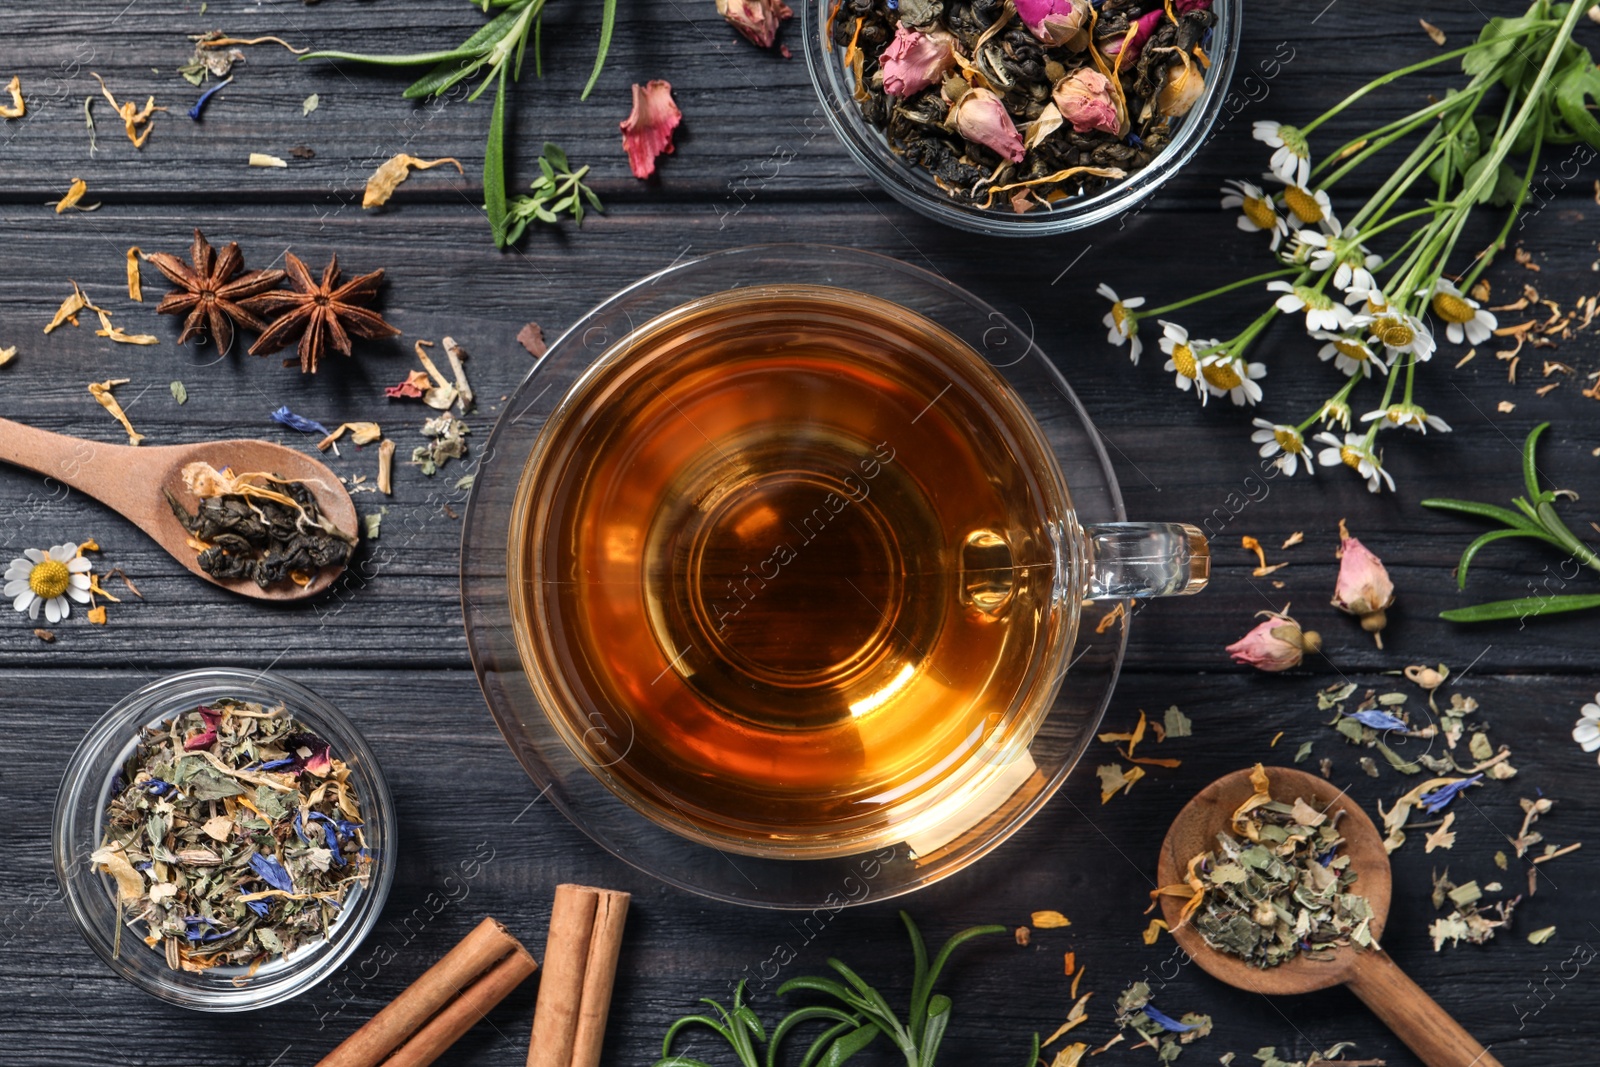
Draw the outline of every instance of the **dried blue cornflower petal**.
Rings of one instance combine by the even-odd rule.
[[[252,901],[246,902],[246,907],[259,916],[266,916],[271,907],[270,902],[263,900]]]
[[[1149,1004],[1145,1004],[1141,1009],[1150,1019],[1169,1031],[1179,1033],[1185,1033],[1196,1029],[1195,1025],[1182,1023],[1166,1015]]]
[[[1402,720],[1386,712],[1375,709],[1369,709],[1351,713],[1349,717],[1353,718],[1364,725],[1379,730],[1409,730],[1409,725]]]
[[[201,112],[211,97],[234,79],[230,76],[206,91],[200,96],[188,112],[190,118],[198,121],[201,117]]]
[[[270,761],[261,764],[253,769],[263,771],[271,771],[294,765],[297,761],[293,756]]]
[[[305,433],[318,433],[324,436],[330,435],[331,431],[321,423],[293,413],[286,404],[270,413],[273,420],[292,429]]]
[[[291,893],[295,892],[292,880],[288,872],[280,862],[273,857],[267,856],[258,852],[251,856],[249,863],[251,867],[262,880],[275,889]]]
[[[1422,796],[1418,803],[1430,814],[1436,814],[1449,804],[1462,790],[1480,783],[1484,775],[1480,773],[1469,778],[1447,784]]]

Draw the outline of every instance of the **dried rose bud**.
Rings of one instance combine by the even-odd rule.
[[[1097,130],[1116,135],[1121,130],[1121,120],[1108,78],[1092,69],[1085,66],[1055,84],[1052,97],[1059,111],[1078,134]]]
[[[1021,162],[1025,154],[1024,144],[1002,101],[989,89],[973,88],[960,97],[951,110],[956,130],[967,139],[989,147],[1002,157],[1014,163]]]
[[[1378,648],[1382,647],[1381,632],[1387,624],[1386,609],[1393,604],[1395,597],[1394,586],[1382,561],[1349,533],[1342,519],[1340,525],[1341,544],[1338,553],[1340,568],[1331,604],[1340,610],[1360,618],[1363,630],[1374,635]]]
[[[716,6],[719,13],[746,38],[761,48],[770,48],[774,43],[777,31],[782,22],[792,17],[793,12],[783,0],[716,0]]]
[[[1123,65],[1127,66],[1137,59],[1143,47],[1155,29],[1165,17],[1165,11],[1161,8],[1157,8],[1139,17],[1133,25],[1134,32],[1132,38],[1123,43],[1127,31],[1105,43],[1102,50],[1109,57],[1116,57],[1126,46],[1127,52]]]
[[[1261,612],[1268,617],[1239,640],[1228,646],[1226,650],[1237,663],[1249,665],[1264,671],[1281,671],[1300,665],[1305,653],[1318,651],[1321,647],[1321,637],[1316,631],[1302,631],[1298,623],[1285,613]]]
[[[674,152],[673,133],[681,121],[681,112],[672,98],[672,87],[666,80],[651,80],[646,86],[632,85],[633,108],[629,116],[620,125],[625,150],[629,158],[631,171],[639,180],[647,179],[655,172],[657,157]]]
[[[1031,33],[1049,46],[1058,46],[1066,44],[1079,34],[1089,23],[1091,9],[1089,0],[1014,0],[1018,14]]]
[[[896,35],[880,57],[884,93],[904,99],[942,80],[944,74],[956,66],[955,39],[951,34],[940,31],[920,32],[910,29],[902,23],[897,29]]]

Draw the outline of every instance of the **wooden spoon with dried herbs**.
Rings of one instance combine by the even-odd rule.
[[[342,572],[358,539],[356,507],[338,477],[322,463],[291,448],[260,440],[230,440],[157,447],[112,445],[45,431],[0,418],[0,461],[26,468],[85,493],[128,518],[192,573],[233,592],[258,599],[289,601],[313,596],[325,590]]]
[[[1158,863],[1159,899],[1176,943],[1209,974],[1233,986],[1268,995],[1294,995],[1345,984],[1429,1067],[1501,1067],[1493,1056],[1404,973],[1378,945],[1389,907],[1392,885],[1388,854],[1373,822],[1345,793],[1320,777],[1289,768],[1263,768],[1259,765],[1213,781],[1182,809],[1163,842]]]

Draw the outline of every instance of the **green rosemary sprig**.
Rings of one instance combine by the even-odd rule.
[[[539,67],[543,10],[548,0],[469,0],[486,14],[493,8],[505,9],[454,49],[399,55],[373,55],[334,51],[317,51],[302,57],[340,60],[390,67],[433,65],[431,69],[403,92],[404,98],[419,100],[440,96],[461,82],[482,72],[483,79],[467,98],[475,101],[492,83],[496,88],[487,137],[483,175],[484,202],[496,246],[505,247],[514,241],[506,193],[505,138],[507,82],[519,80],[530,33],[534,36],[535,66]],[[601,0],[601,27],[594,65],[581,97],[586,99],[595,87],[611,45],[616,20],[617,0]],[[518,236],[526,225],[515,229]]]
[[[976,937],[1005,931],[1000,925],[971,927],[952,936],[930,962],[921,933],[908,913],[899,913],[911,939],[914,963],[911,999],[904,1022],[885,997],[840,960],[830,959],[827,963],[844,981],[818,976],[799,977],[784,983],[778,990],[779,997],[798,991],[818,994],[835,1003],[807,1005],[789,1013],[773,1028],[770,1038],[756,1013],[743,1002],[745,983],[740,981],[728,1008],[709,998],[701,1000],[717,1014],[694,1014],[678,1020],[668,1030],[662,1044],[662,1057],[653,1067],[711,1067],[703,1061],[673,1054],[670,1048],[683,1030],[697,1026],[711,1029],[733,1049],[740,1067],[776,1067],[779,1050],[790,1033],[799,1026],[816,1022],[828,1024],[821,1034],[812,1039],[800,1061],[800,1067],[838,1067],[874,1042],[880,1034],[887,1037],[902,1054],[908,1067],[932,1067],[951,1017],[951,998],[934,992],[934,986],[955,948]],[[765,1045],[764,1065],[758,1050]]]
[[[1465,588],[1470,565],[1483,547],[1506,538],[1526,538],[1546,542],[1592,570],[1600,571],[1600,556],[1570,530],[1555,512],[1555,501],[1562,497],[1576,498],[1569,490],[1540,489],[1535,456],[1537,441],[1549,426],[1548,422],[1539,424],[1529,433],[1523,448],[1523,474],[1527,495],[1514,498],[1515,511],[1491,504],[1454,499],[1434,498],[1421,501],[1424,506],[1475,516],[1499,524],[1500,528],[1488,531],[1472,541],[1462,553],[1457,572],[1458,588]],[[1477,622],[1520,618],[1600,607],[1600,594],[1564,594],[1526,597],[1485,603],[1441,612],[1441,617],[1452,622]]]
[[[575,172],[571,168],[565,152],[555,144],[547,142],[538,162],[542,174],[531,184],[532,196],[519,196],[508,204],[506,244],[516,243],[530,222],[556,223],[560,214],[569,214],[580,227],[585,214],[585,200],[592,210],[603,213],[603,206],[597,195],[581,181],[591,169],[587,165]]]

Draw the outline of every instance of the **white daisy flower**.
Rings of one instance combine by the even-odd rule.
[[[1430,427],[1441,432],[1451,432],[1451,427],[1441,418],[1429,414],[1418,405],[1405,403],[1395,403],[1385,408],[1366,413],[1361,418],[1362,423],[1371,422],[1383,419],[1389,426],[1413,429],[1425,434]]]
[[[1097,293],[1112,302],[1112,307],[1102,319],[1103,324],[1108,327],[1107,342],[1119,347],[1125,342],[1130,342],[1130,360],[1136,366],[1142,352],[1142,342],[1138,336],[1137,316],[1130,313],[1130,309],[1137,308],[1147,303],[1143,296],[1123,300],[1104,282],[1097,287]]]
[[[1322,421],[1325,426],[1331,427],[1337,425],[1348,431],[1351,425],[1352,412],[1347,402],[1336,398],[1329,398],[1318,411],[1317,418]]]
[[[1392,492],[1395,488],[1394,480],[1383,468],[1379,459],[1365,444],[1365,436],[1361,434],[1346,434],[1342,440],[1330,431],[1316,434],[1314,440],[1329,446],[1318,453],[1318,463],[1324,466],[1348,466],[1365,479],[1370,492],[1378,493],[1385,482]]]
[[[1260,444],[1259,455],[1263,458],[1278,456],[1275,465],[1286,474],[1292,476],[1298,472],[1300,460],[1304,459],[1307,473],[1314,474],[1316,468],[1305,440],[1298,428],[1282,424],[1275,424],[1257,417],[1251,423],[1258,428],[1251,436],[1252,442]]]
[[[1388,302],[1386,296],[1374,280],[1373,284],[1365,287],[1353,284],[1347,289],[1344,302],[1349,306],[1361,305],[1359,313],[1370,318],[1375,318],[1388,310]]]
[[[1253,138],[1275,148],[1269,164],[1274,175],[1286,182],[1297,182],[1302,185],[1309,181],[1311,166],[1309,144],[1303,133],[1296,127],[1274,121],[1256,121],[1253,126]]]
[[[1491,337],[1498,324],[1495,314],[1482,308],[1479,302],[1461,293],[1454,284],[1441,277],[1436,283],[1431,294],[1431,305],[1434,313],[1447,323],[1446,336],[1454,344],[1467,343],[1473,345],[1481,344]],[[1428,296],[1428,290],[1423,290],[1419,295]]]
[[[1572,736],[1585,752],[1594,752],[1600,748],[1600,693],[1596,693],[1595,702],[1583,705],[1580,710],[1580,717],[1572,732]]]
[[[1195,347],[1205,347],[1203,342],[1191,342],[1186,329],[1180,325],[1166,320],[1158,320],[1163,328],[1163,336],[1160,342],[1160,349],[1169,357],[1163,369],[1175,373],[1175,384],[1181,391],[1189,391],[1192,385],[1198,398],[1204,406],[1210,394],[1201,378],[1199,361],[1194,354]]]
[[[1283,293],[1275,302],[1279,310],[1289,313],[1305,311],[1307,331],[1341,331],[1350,326],[1355,318],[1354,313],[1325,294],[1308,286],[1295,285],[1285,280],[1277,280],[1267,283],[1266,288],[1270,291]]]
[[[1359,335],[1338,334],[1318,331],[1311,334],[1312,338],[1326,342],[1316,355],[1324,362],[1332,359],[1337,369],[1352,377],[1358,374],[1369,379],[1375,369],[1386,375],[1388,368],[1387,363],[1375,355],[1365,340]],[[1354,325],[1361,325],[1359,321]]]
[[[1284,189],[1280,195],[1294,220],[1305,226],[1318,225],[1328,233],[1339,233],[1342,227],[1334,213],[1329,195],[1323,190],[1311,190],[1302,183],[1284,180]],[[1274,178],[1280,176],[1268,174],[1263,177]]]
[[[1246,232],[1268,232],[1272,233],[1270,249],[1275,252],[1288,232],[1288,224],[1278,213],[1272,199],[1258,186],[1249,182],[1235,179],[1227,181],[1221,191],[1225,194],[1221,202],[1222,209],[1241,208],[1241,213],[1236,222],[1239,229]]]
[[[1331,236],[1312,230],[1301,229],[1295,234],[1296,240],[1313,248],[1307,262],[1311,269],[1320,273],[1334,268],[1333,283],[1337,289],[1348,293],[1352,288],[1360,289],[1364,295],[1376,289],[1376,281],[1371,272],[1382,266],[1383,258],[1369,251],[1350,235]]]
[[[1407,353],[1412,354],[1417,362],[1425,362],[1431,359],[1436,347],[1435,339],[1425,323],[1416,317],[1389,308],[1373,319],[1367,327],[1370,335],[1369,339],[1382,344],[1391,357]]]
[[[1207,388],[1217,396],[1227,395],[1236,406],[1253,405],[1262,400],[1263,392],[1257,381],[1266,375],[1267,369],[1263,363],[1248,363],[1240,356],[1220,352],[1205,356],[1201,361],[1200,370]],[[1202,349],[1207,346],[1196,343],[1196,347]]]
[[[90,580],[87,573],[91,568],[90,560],[77,555],[77,547],[74,543],[53,546],[47,551],[27,549],[22,557],[13,559],[4,574],[4,595],[11,598],[15,611],[28,613],[30,619],[37,620],[42,606],[47,622],[54,624],[67,617],[71,611],[68,597],[81,603],[90,603]]]

